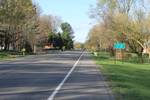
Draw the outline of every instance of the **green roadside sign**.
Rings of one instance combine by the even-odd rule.
[[[118,42],[114,43],[114,48],[117,49],[125,49],[126,48],[126,44],[121,42]]]

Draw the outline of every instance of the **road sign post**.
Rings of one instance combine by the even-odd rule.
[[[114,48],[117,49],[125,49],[126,47],[125,43],[120,42],[116,42],[114,45]]]
[[[123,51],[126,47],[126,44],[121,42],[117,42],[115,43],[114,44],[114,49],[116,50],[115,59],[115,64],[117,59],[122,60],[123,63],[123,54],[124,56]]]

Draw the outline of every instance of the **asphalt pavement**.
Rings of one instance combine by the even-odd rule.
[[[114,98],[102,75],[98,69],[95,63],[91,58],[91,56],[88,52],[76,51],[64,51],[66,52],[62,52],[55,54],[54,52],[53,54],[39,55],[28,56],[24,58],[10,61],[0,61],[0,100],[114,100]],[[65,79],[63,78],[66,78],[64,82],[61,82]],[[53,98],[50,97],[53,95]]]

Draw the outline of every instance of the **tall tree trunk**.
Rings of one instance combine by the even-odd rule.
[[[4,51],[8,50],[8,37],[5,37],[5,40],[4,45],[5,43],[4,47]]]

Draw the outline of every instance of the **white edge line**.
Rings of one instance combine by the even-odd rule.
[[[83,51],[79,58],[75,63],[68,73],[62,81],[53,92],[49,97],[47,100],[53,100],[56,95],[59,91],[63,85],[69,77],[76,67],[84,53]]]

